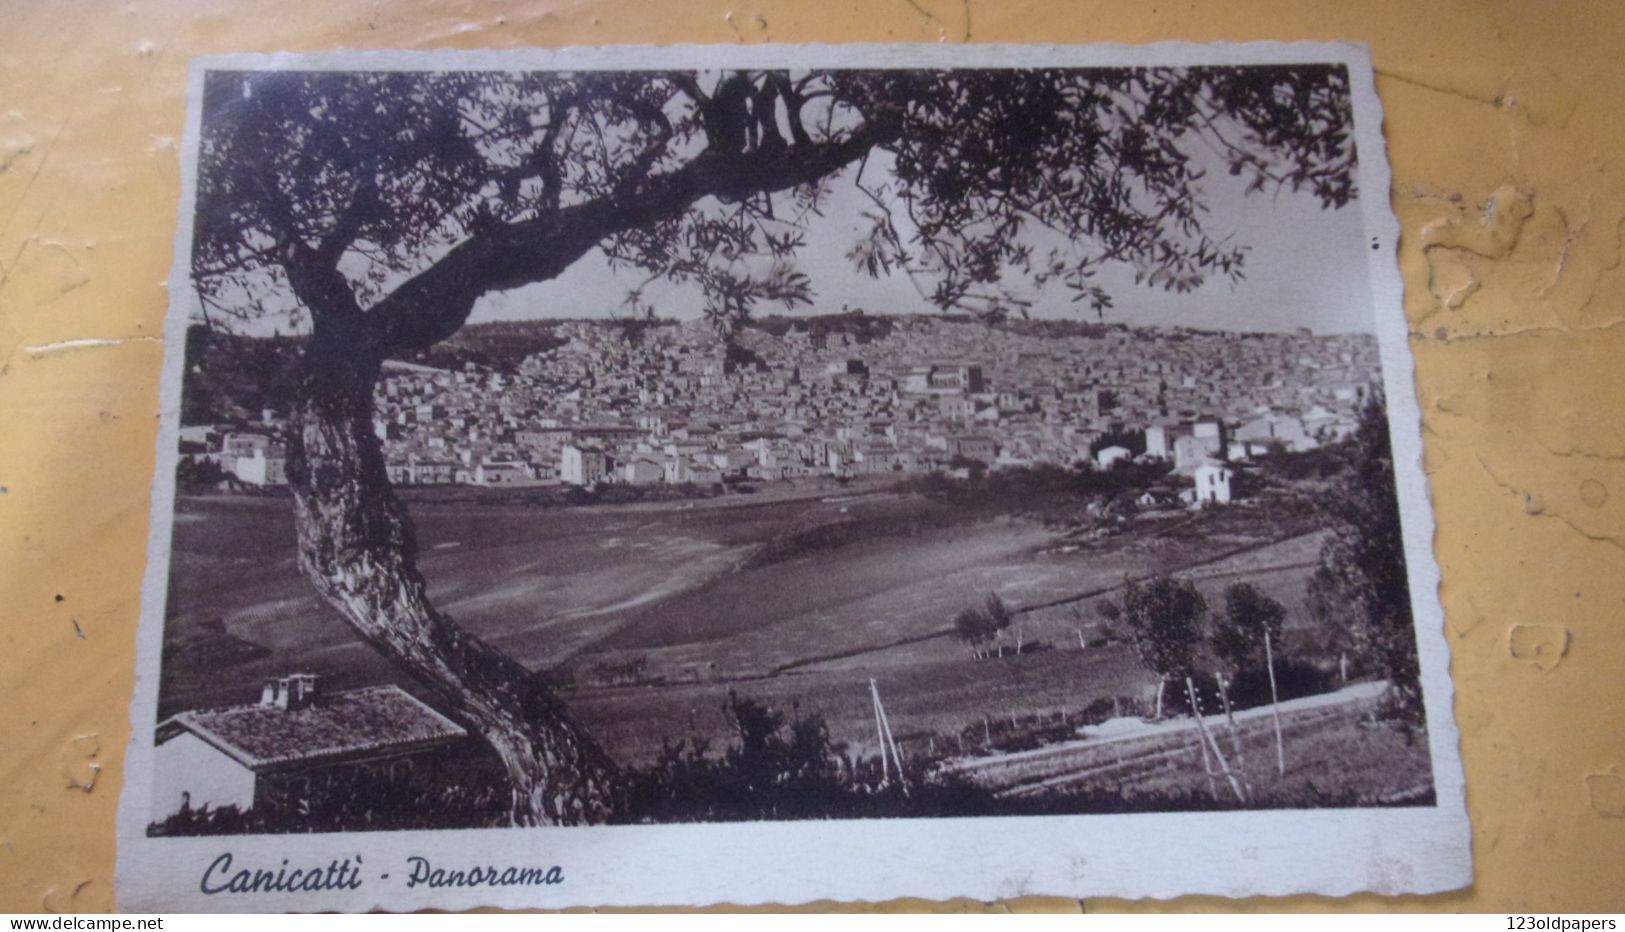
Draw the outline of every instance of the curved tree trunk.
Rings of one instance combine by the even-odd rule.
[[[545,685],[518,662],[467,633],[427,602],[425,583],[416,566],[416,544],[411,524],[389,483],[381,443],[374,432],[373,391],[380,365],[364,351],[316,338],[309,347],[289,424],[288,477],[295,505],[300,567],[324,600],[337,609],[366,641],[438,695],[446,711],[490,744],[505,765],[513,787],[513,821],[529,826],[603,822],[618,808],[615,766]]]

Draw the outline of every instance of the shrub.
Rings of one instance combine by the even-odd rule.
[[[826,722],[818,715],[789,717],[761,703],[730,691],[723,709],[734,731],[734,742],[716,757],[705,739],[695,738],[665,743],[655,764],[627,774],[629,806],[618,820],[633,823],[967,815],[994,812],[997,804],[991,793],[959,777],[937,772],[931,759],[922,753],[906,754],[900,777],[894,766],[883,767],[878,757],[853,758],[831,741]]]

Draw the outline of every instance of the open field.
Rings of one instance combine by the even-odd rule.
[[[1095,702],[1144,702],[1156,685],[1124,644],[1100,641],[1102,623],[1092,608],[1131,575],[1187,569],[1216,609],[1227,582],[1247,578],[1288,605],[1292,625],[1303,625],[1303,588],[1323,536],[1314,532],[1274,540],[1271,522],[1251,519],[1244,508],[1205,518],[1171,515],[1101,541],[1077,543],[1033,518],[960,511],[953,505],[877,486],[758,497],[737,495],[698,501],[551,509],[461,489],[455,497],[408,492],[432,599],[465,626],[554,678],[574,711],[620,761],[648,762],[666,741],[694,737],[722,745],[729,730],[720,708],[730,688],[782,710],[824,716],[834,740],[858,755],[875,752],[867,682],[875,678],[904,747],[950,754],[967,750],[964,737],[1000,719],[1065,720]],[[181,499],[177,506],[161,712],[250,700],[260,678],[300,668],[330,677],[333,689],[402,679],[314,596],[294,565],[292,517],[286,499],[213,496]],[[981,601],[995,591],[1020,612],[1024,654],[977,661],[948,633],[953,613]],[[634,669],[636,675],[608,678],[603,671]]]

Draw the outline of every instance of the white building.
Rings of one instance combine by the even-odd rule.
[[[580,486],[590,485],[600,480],[606,473],[606,459],[603,451],[596,447],[567,444],[562,447],[561,454],[560,477],[563,482]]]
[[[511,485],[531,481],[532,474],[528,466],[522,462],[504,461],[487,461],[479,464],[473,472],[472,479],[474,484],[485,486]]]
[[[1292,452],[1301,452],[1314,449],[1318,444],[1305,428],[1303,421],[1299,418],[1287,415],[1271,415],[1260,416],[1242,425],[1235,433],[1235,440],[1246,445],[1249,453],[1267,452],[1273,444]]]
[[[1215,456],[1221,455],[1225,447],[1225,440],[1223,426],[1219,421],[1208,418],[1195,421],[1192,427],[1192,436],[1198,440],[1208,455]]]
[[[621,466],[621,478],[623,482],[635,485],[643,485],[659,483],[664,479],[664,469],[661,461],[649,457],[640,456],[632,458]]]
[[[1208,460],[1197,467],[1194,474],[1194,495],[1196,504],[1201,505],[1212,503],[1224,504],[1231,502],[1231,485],[1232,471],[1225,463],[1215,460]]]
[[[1145,433],[1146,455],[1151,458],[1162,459],[1168,459],[1172,456],[1169,434],[1166,428],[1162,426],[1151,426],[1146,428]]]
[[[285,455],[281,449],[276,447],[258,447],[248,456],[239,457],[235,460],[233,472],[241,482],[260,486],[283,485],[287,482],[285,469],[286,463]]]
[[[1102,469],[1108,469],[1116,462],[1130,459],[1133,455],[1131,450],[1125,447],[1114,445],[1103,448],[1096,453],[1096,464]]]

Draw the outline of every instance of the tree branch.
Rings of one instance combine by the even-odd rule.
[[[367,313],[369,342],[376,353],[385,356],[426,348],[456,332],[466,320],[476,300],[486,293],[551,280],[608,236],[676,216],[709,195],[733,202],[758,193],[782,191],[815,181],[898,137],[896,126],[870,124],[834,142],[785,148],[771,158],[755,159],[708,150],[678,170],[652,177],[634,193],[608,195],[525,221],[487,226],[448,252],[441,260],[400,285]]]

